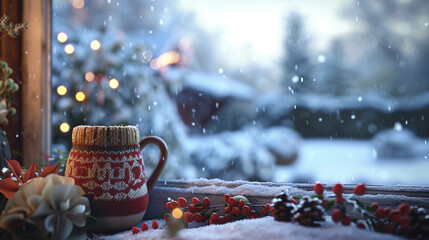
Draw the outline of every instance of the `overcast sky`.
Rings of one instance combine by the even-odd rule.
[[[297,12],[302,14],[306,22],[305,27],[311,41],[311,45],[321,52],[328,46],[329,42],[332,37],[346,32],[350,30],[353,24],[359,23],[351,21],[355,16],[341,16],[345,3],[350,4],[358,4],[354,1],[330,0],[331,1],[310,0],[268,0],[264,1],[248,0],[236,0],[232,1],[226,0],[209,1],[195,0],[181,0],[182,6],[186,9],[194,10],[197,14],[198,18],[207,31],[222,31],[224,39],[230,47],[236,50],[242,49],[243,44],[247,44],[246,52],[249,48],[249,44],[255,52],[251,53],[262,60],[269,61],[273,59],[281,57],[283,53],[283,42],[285,37],[286,21],[287,15],[292,12]]]

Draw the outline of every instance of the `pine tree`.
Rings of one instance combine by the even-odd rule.
[[[304,22],[302,18],[299,14],[294,13],[288,18],[286,31],[287,33],[287,37],[285,41],[286,58],[284,64],[285,79],[284,83],[286,88],[293,92],[300,93],[305,93],[312,90],[312,67],[310,64],[310,60],[308,52],[307,41],[304,30]]]

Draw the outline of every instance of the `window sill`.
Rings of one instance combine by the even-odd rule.
[[[224,204],[223,195],[227,193],[231,195],[244,195],[254,204],[260,204],[271,203],[272,198],[285,190],[291,196],[301,195],[314,195],[313,188],[313,184],[285,183],[259,182],[237,181],[225,181],[217,179],[199,179],[195,180],[159,180],[149,196],[149,205],[146,213],[144,219],[161,219],[166,211],[165,204],[169,198],[176,199],[179,197],[184,197],[188,199],[195,197],[202,199],[209,196],[213,204]],[[425,186],[393,185],[370,185],[365,195],[355,197],[365,205],[370,205],[373,201],[384,207],[396,208],[400,203],[404,202],[421,207],[429,211],[429,187]],[[352,194],[354,185],[350,184],[344,184],[344,191],[346,195]],[[326,184],[327,196],[328,199],[334,199],[334,196],[330,196],[333,184]]]

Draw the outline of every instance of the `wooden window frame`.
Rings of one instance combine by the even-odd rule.
[[[43,164],[45,159],[50,153],[50,144],[51,140],[50,127],[50,70],[51,48],[50,40],[51,22],[51,0],[2,0],[1,5],[1,15],[6,14],[11,16],[13,22],[27,22],[28,29],[23,31],[22,35],[14,39],[9,37],[1,38],[1,58],[8,62],[14,71],[13,76],[16,81],[20,84],[20,89],[15,95],[15,106],[18,110],[18,116],[8,116],[9,120],[9,124],[6,129],[8,139],[11,149],[21,154],[13,154],[12,158],[20,161],[23,166],[29,166],[34,160],[39,167]]]
[[[51,0],[5,0],[10,4],[17,4],[22,11],[22,21],[27,22],[30,30],[23,33],[22,40],[22,95],[21,99],[22,103],[21,111],[22,119],[22,148],[24,165],[31,163],[38,155],[50,153],[51,136],[50,129],[50,74],[51,44],[50,40],[51,32]],[[194,196],[199,198],[210,197],[213,204],[223,204],[223,193],[206,191],[207,187],[213,187],[213,181],[207,181],[159,180],[150,194],[149,206],[144,219],[162,218],[165,211],[165,202],[169,199],[176,199],[181,196],[189,199]],[[370,185],[366,194],[358,199],[363,203],[368,205],[375,201],[385,207],[395,208],[399,203],[404,202],[429,209],[429,186],[385,185]],[[313,184],[286,183],[227,181],[223,181],[219,183],[226,189],[234,190],[244,185],[249,186],[272,188],[294,187],[313,195]],[[255,204],[269,203],[274,196],[259,195],[246,195]],[[353,192],[354,185],[344,184],[345,194]],[[332,190],[333,185],[326,184],[327,190]]]
[[[223,194],[230,192],[219,192],[207,191],[204,189],[212,189],[220,186],[233,192],[240,188],[244,187],[248,188],[253,186],[258,187],[284,189],[291,187],[308,192],[309,196],[314,195],[313,188],[314,184],[304,183],[284,183],[262,182],[230,181],[209,181],[191,180],[187,181],[179,180],[159,180],[149,195],[149,204],[144,219],[161,219],[166,211],[165,204],[169,199],[176,199],[181,196],[190,199],[197,196],[200,200],[206,197],[210,197],[212,204],[219,205],[224,204]],[[412,205],[422,207],[429,211],[429,186],[391,185],[368,185],[366,194],[362,196],[356,196],[356,199],[362,202],[365,206],[369,206],[373,202],[377,202],[380,206],[395,209],[401,202],[406,202]],[[271,202],[275,195],[268,195],[261,193],[260,194],[246,195],[253,204],[259,205]],[[344,184],[344,194],[352,194],[355,185],[351,184]],[[333,184],[326,184],[326,190],[332,191]],[[336,197],[327,195],[330,201]],[[356,212],[354,217],[360,217]],[[348,212],[352,213],[351,208]]]

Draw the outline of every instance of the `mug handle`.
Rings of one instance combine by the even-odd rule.
[[[146,145],[150,144],[154,144],[159,148],[160,152],[160,156],[157,164],[147,182],[147,184],[148,194],[152,190],[164,167],[166,163],[168,155],[167,145],[166,144],[161,138],[154,136],[148,136],[144,138],[139,142],[140,148],[141,151]]]

